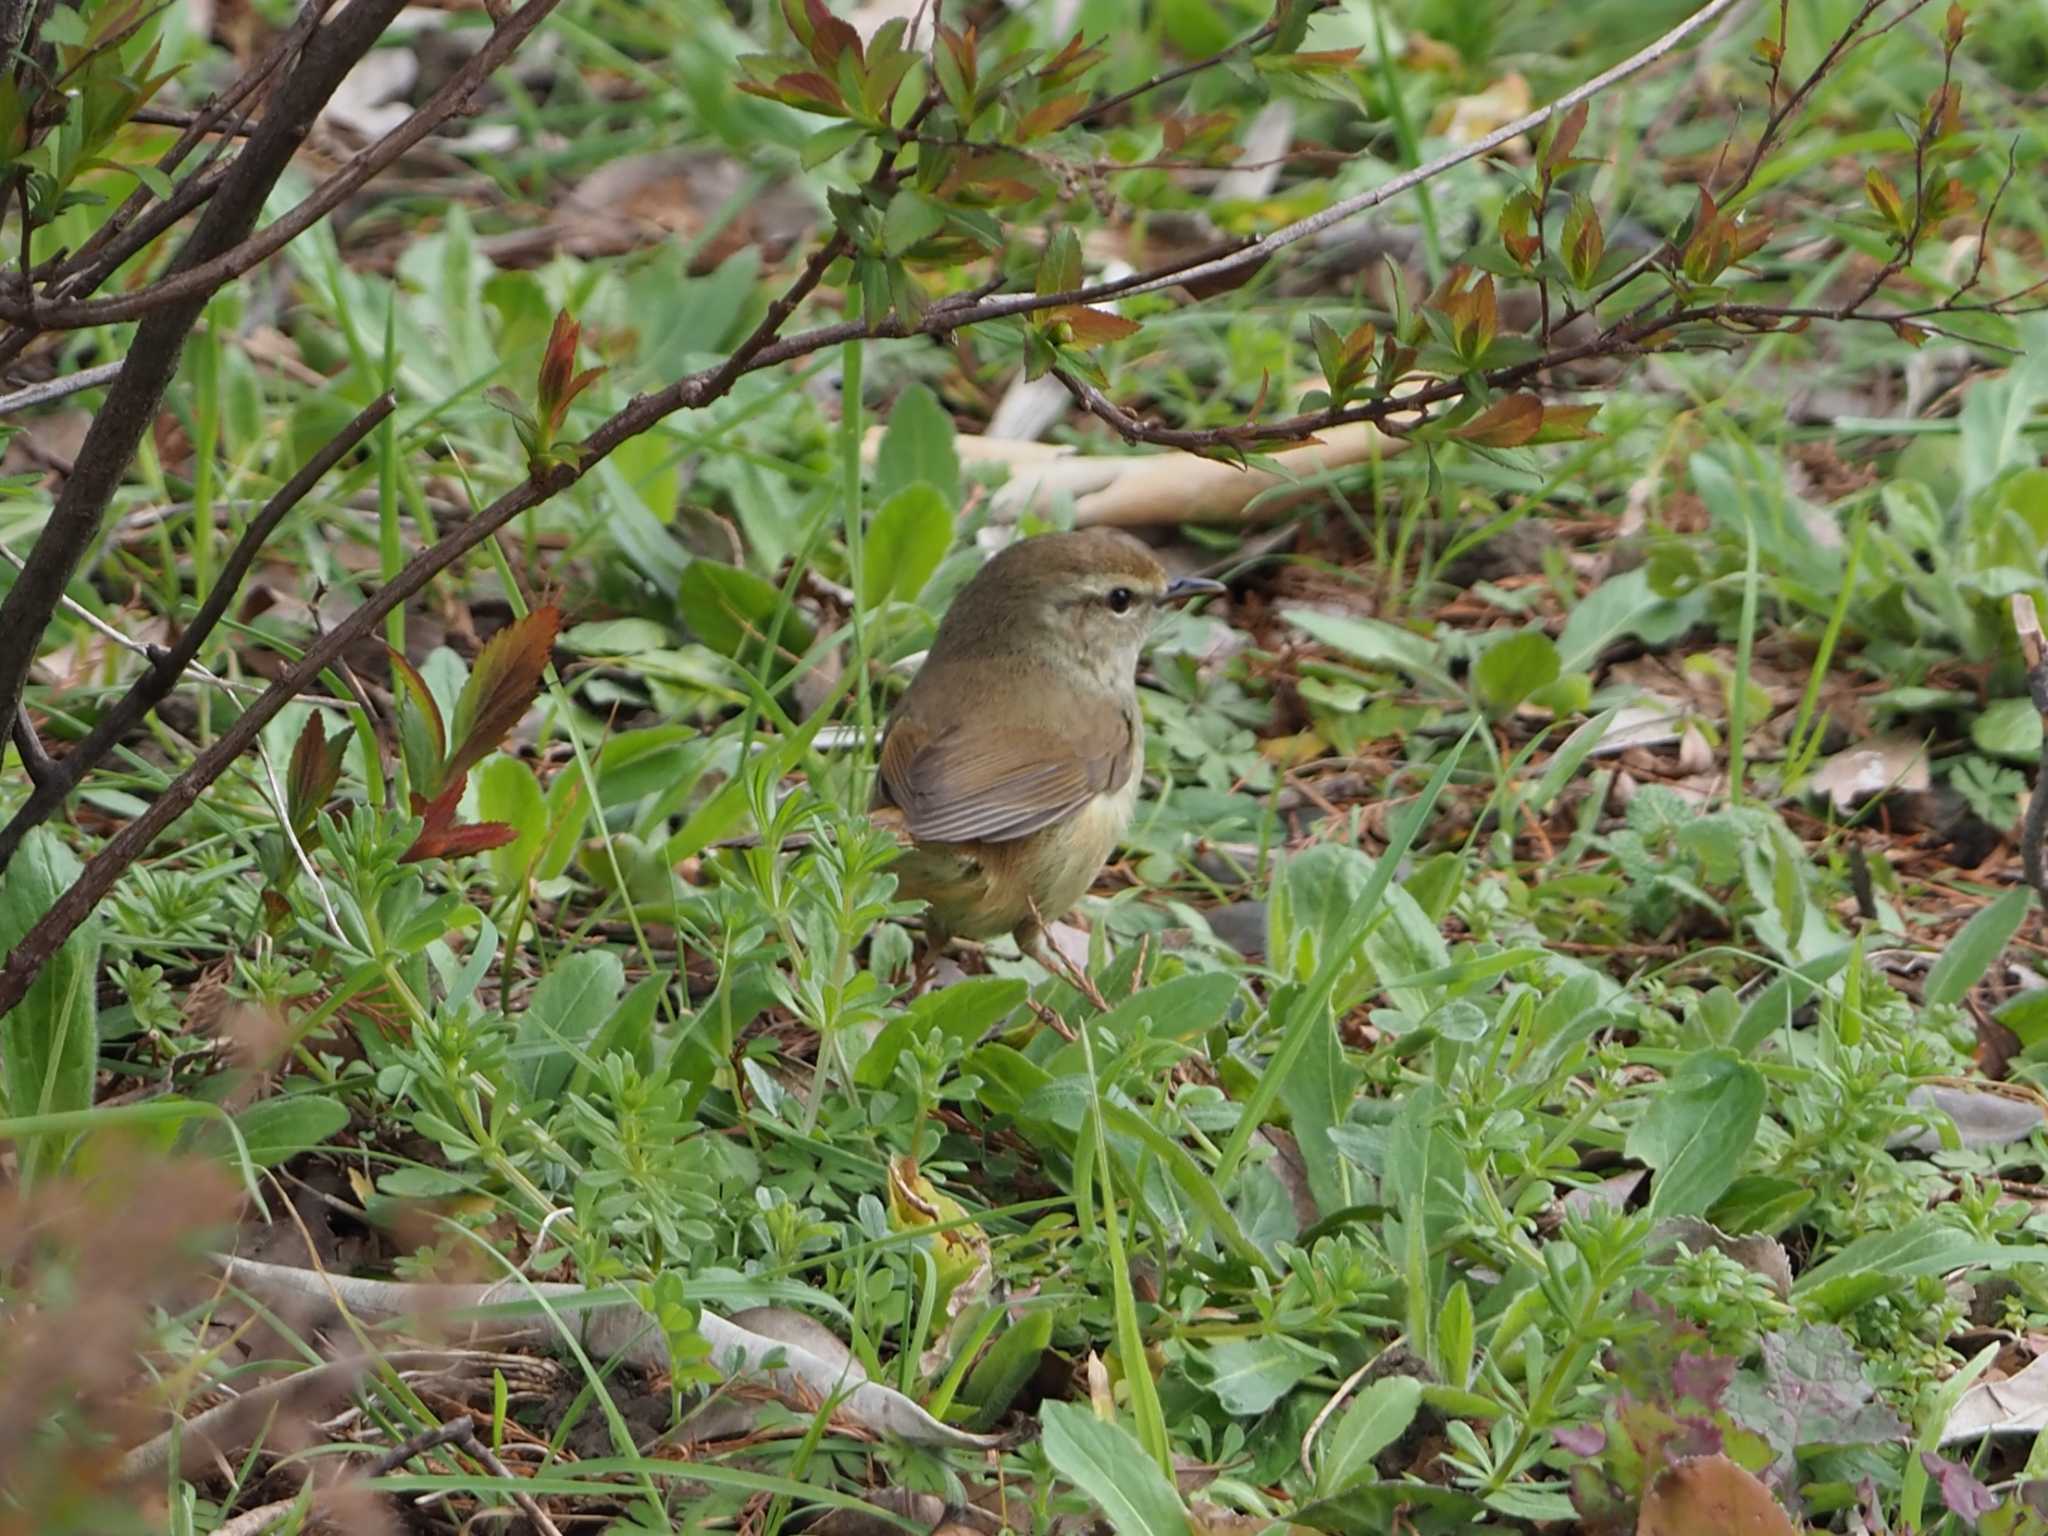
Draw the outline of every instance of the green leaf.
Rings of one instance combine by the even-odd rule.
[[[894,195],[884,216],[882,226],[882,243],[884,251],[891,256],[901,256],[945,227],[948,216],[944,208],[913,188],[904,188]]]
[[[1255,1269],[1271,1270],[1265,1256],[1245,1233],[1225,1202],[1213,1177],[1203,1169],[1181,1143],[1165,1134],[1137,1113],[1118,1104],[1106,1104],[1102,1113],[1109,1129],[1139,1141],[1160,1160],[1167,1173],[1223,1241],[1244,1262]]]
[[[564,958],[540,981],[516,1027],[510,1057],[528,1101],[542,1103],[553,1102],[568,1079],[587,1040],[614,1009],[624,988],[623,966],[611,950],[577,950]]]
[[[1837,1318],[1921,1275],[1944,1274],[1981,1265],[1995,1274],[2015,1267],[2048,1264],[2048,1246],[2037,1244],[2004,1244],[1980,1239],[1930,1213],[1891,1231],[1874,1232],[1853,1241],[1830,1258],[1800,1274],[1792,1289],[1803,1316]]]
[[[24,1117],[90,1109],[98,1050],[96,996],[101,943],[98,922],[88,918],[51,956],[22,1000],[0,1018],[0,1115]],[[0,954],[9,954],[82,873],[80,863],[49,827],[38,827],[27,833],[0,881]],[[54,1136],[22,1139],[18,1147],[20,1179],[25,1186],[57,1161],[65,1142]]]
[[[1250,1418],[1265,1413],[1311,1373],[1329,1363],[1329,1357],[1279,1335],[1270,1333],[1252,1337],[1215,1340],[1190,1360],[1194,1375],[1229,1415]]]
[[[478,820],[499,823],[515,829],[515,840],[491,851],[489,855],[499,891],[520,889],[546,838],[549,826],[548,807],[531,766],[521,759],[501,754],[486,759],[476,774]]]
[[[1562,670],[1572,672],[1589,669],[1605,646],[1624,636],[1633,636],[1654,647],[1673,641],[1705,616],[1705,592],[1695,591],[1673,598],[1661,597],[1652,589],[1648,566],[1639,566],[1604,581],[1574,607],[1557,641]]]
[[[1121,1001],[1091,1026],[1107,1038],[1123,1042],[1135,1036],[1141,1028],[1173,1039],[1186,1040],[1197,1037],[1221,1022],[1237,994],[1239,979],[1228,971],[1183,974],[1142,990]],[[1155,1031],[1148,1029],[1155,1022],[1165,1028]]]
[[[1029,994],[1029,984],[1020,978],[971,977],[925,994],[884,1025],[856,1063],[855,1082],[863,1087],[878,1088],[887,1083],[903,1050],[913,1043],[928,1039],[934,1029],[971,1050],[985,1033],[1015,1010]]]
[[[1033,1306],[1006,1328],[1000,1329],[987,1351],[969,1372],[960,1397],[975,1410],[968,1428],[981,1429],[993,1425],[1039,1368],[1055,1326],[1055,1311],[1049,1306]]]
[[[1096,1418],[1084,1405],[1049,1400],[1041,1408],[1042,1446],[1054,1470],[1103,1510],[1117,1536],[1191,1536],[1186,1510],[1176,1489],[1129,1431]]]
[[[440,791],[446,737],[440,709],[424,677],[402,656],[394,651],[389,656],[395,678],[394,705],[401,758],[410,792],[430,801]]]
[[[1547,812],[1604,736],[1619,712],[1619,706],[1614,706],[1582,723],[1554,750],[1541,778],[1529,797],[1529,807],[1539,813]]]
[[[345,1128],[350,1118],[348,1108],[338,1100],[318,1094],[304,1093],[273,1097],[252,1104],[235,1118],[252,1162],[261,1167],[273,1167],[306,1150],[322,1144]]]
[[[800,160],[803,170],[812,170],[861,140],[869,131],[863,124],[849,122],[830,125],[812,134],[800,148]]]
[[[1474,1311],[1467,1284],[1461,1279],[1453,1285],[1446,1296],[1437,1321],[1436,1345],[1438,1370],[1448,1385],[1463,1391],[1471,1379],[1475,1333]]]
[[[2009,698],[1995,701],[1976,717],[1971,726],[1971,739],[1979,750],[1992,755],[2016,760],[2031,761],[2039,757],[2043,736],[2042,718],[2027,698]]]
[[[1557,644],[1539,630],[1525,630],[1510,635],[1487,648],[1471,670],[1474,690],[1481,706],[1497,716],[1508,713],[1534,693],[1556,681],[1562,672]]]
[[[2036,897],[2030,888],[2022,886],[2008,891],[1973,916],[1953,938],[1928,973],[1922,994],[1927,1004],[1956,1005],[1984,977],[2022,926]]]
[[[895,402],[877,452],[874,490],[884,500],[921,481],[935,487],[949,506],[959,504],[962,475],[955,445],[955,427],[949,414],[929,387],[919,382],[905,389]]]
[[[1367,666],[1400,670],[1420,680],[1434,681],[1449,690],[1451,680],[1438,661],[1437,648],[1429,640],[1409,630],[1379,620],[1303,609],[1284,610],[1282,617],[1318,641]]]
[[[1410,1376],[1388,1376],[1368,1385],[1324,1436],[1316,1483],[1317,1497],[1334,1497],[1359,1482],[1372,1480],[1373,1461],[1409,1429],[1421,1405],[1424,1385]]]
[[[1732,1183],[1755,1137],[1764,1105],[1765,1087],[1761,1073],[1729,1050],[1700,1051],[1689,1057],[1668,1080],[1631,1129],[1625,1150],[1656,1169],[1649,1212],[1654,1219],[1700,1214]]]
[[[1284,1008],[1277,999],[1271,1013],[1280,1030],[1279,1044],[1259,1075],[1226,1144],[1218,1168],[1218,1181],[1227,1187],[1290,1073],[1317,1035],[1333,1033],[1332,997],[1339,979],[1378,914],[1375,910],[1452,776],[1477,728],[1477,722],[1443,755],[1418,800],[1392,822],[1390,844],[1375,864],[1339,942],[1321,959],[1309,980],[1288,996]]]
[[[563,632],[557,642],[560,648],[577,655],[627,659],[669,648],[672,637],[667,627],[651,619],[639,618],[621,618],[578,624]]]
[[[918,997],[902,1014],[913,1023],[915,1037],[924,1038],[935,1028],[966,1046],[973,1046],[981,1036],[1020,1006],[1029,994],[1029,984],[1021,978],[986,976],[968,978]]]
[[[922,590],[950,548],[954,533],[952,509],[939,490],[922,480],[904,487],[881,505],[867,530],[858,600],[865,611],[892,600],[911,602]]]
[[[1746,1056],[1777,1032],[1789,1026],[1792,1014],[1848,964],[1855,952],[1854,944],[1839,947],[1781,973],[1743,1010],[1729,1043],[1738,1055]]]
[[[2013,1032],[2024,1047],[2031,1049],[2048,1037],[2048,988],[2033,988],[2014,997],[1997,1009],[1993,1015],[1997,1022]]]
[[[684,570],[676,599],[685,619],[705,644],[727,656],[748,661],[758,657],[768,635],[777,633],[777,617],[780,613],[779,646],[786,651],[801,654],[815,641],[815,631],[795,610],[784,609],[780,591],[758,574],[699,557]]]

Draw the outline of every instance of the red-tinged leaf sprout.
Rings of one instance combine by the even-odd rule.
[[[415,796],[414,809],[422,818],[422,828],[415,840],[399,858],[402,863],[418,862],[431,858],[457,857],[485,851],[508,844],[518,836],[516,829],[502,822],[457,825],[454,819],[466,782],[466,774],[454,779],[442,793],[430,801],[422,803]]]
[[[294,748],[287,775],[287,822],[303,846],[312,846],[317,840],[319,813],[334,793],[341,774],[348,737],[342,735],[327,741],[322,713],[317,710],[310,714]]]
[[[1064,326],[1074,345],[1090,348],[1112,341],[1124,339],[1139,332],[1140,324],[1108,311],[1079,305],[1063,307],[1050,312],[1056,323]]]
[[[581,325],[562,310],[556,316],[539,373],[538,388],[539,419],[547,433],[544,447],[551,447],[564,422],[571,402],[605,372],[602,366],[577,372],[575,364],[581,337]]]
[[[501,823],[458,826],[453,820],[469,770],[499,745],[527,711],[540,689],[561,620],[560,608],[548,603],[497,632],[478,654],[455,708],[452,745],[427,775],[416,774],[408,762],[412,809],[425,820],[419,835],[403,857],[406,862],[478,852],[510,843],[517,831]],[[417,679],[417,673],[395,656],[395,670]]]
[[[1529,394],[1516,394],[1497,401],[1448,435],[1456,440],[1484,447],[1508,448],[1523,445],[1532,439],[1542,424],[1546,410],[1539,398]]]
[[[858,31],[850,24],[832,14],[822,0],[803,0],[804,28],[797,26],[797,7],[789,0],[785,0],[785,14],[822,71],[829,73],[835,70],[841,55],[850,53],[856,66],[864,62],[863,45]]]

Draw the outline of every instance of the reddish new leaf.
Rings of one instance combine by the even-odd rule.
[[[1866,195],[1871,205],[1883,220],[1895,230],[1903,230],[1906,224],[1906,216],[1902,199],[1895,185],[1882,170],[1874,167],[1866,173]]]
[[[1573,198],[1564,222],[1561,243],[1561,256],[1571,281],[1580,289],[1590,288],[1596,279],[1604,253],[1604,233],[1597,211],[1589,199],[1582,194]]]
[[[416,794],[412,797],[414,811],[422,816],[423,826],[415,840],[400,857],[400,863],[418,862],[430,858],[456,857],[482,852],[508,844],[517,838],[517,830],[503,823],[455,824],[454,817],[466,784],[466,775],[456,775],[441,793],[429,800]]]
[[[1453,349],[1462,361],[1471,366],[1483,358],[1497,334],[1498,316],[1495,288],[1491,274],[1482,274],[1469,290],[1461,287],[1465,269],[1455,269],[1444,285],[1444,295],[1438,307],[1451,323]]]
[[[310,714],[294,748],[287,775],[287,822],[304,843],[321,809],[333,795],[342,770],[347,738],[340,735],[330,744],[325,737],[323,714],[317,710]]]
[[[566,416],[567,410],[576,397],[606,371],[601,367],[577,371],[575,366],[581,333],[580,323],[572,319],[565,310],[556,315],[539,373],[538,386],[539,418],[545,425],[547,438],[550,443]]]
[[[807,41],[813,57],[822,69],[831,70],[842,54],[850,52],[857,64],[863,60],[862,44],[859,34],[853,26],[833,15],[821,0],[805,0],[805,9],[811,35]]]
[[[1054,91],[1071,83],[1108,57],[1104,47],[1086,45],[1082,34],[1078,29],[1065,45],[1039,69],[1038,76],[1045,90]]]
[[[1503,205],[1499,220],[1499,232],[1504,247],[1511,259],[1525,268],[1531,264],[1541,248],[1541,240],[1534,232],[1534,220],[1538,205],[1533,194],[1526,191],[1515,194]]]
[[[829,115],[845,115],[846,107],[837,85],[824,76],[813,71],[785,73],[766,84],[750,80],[735,81],[737,89],[797,108]]]
[[[1524,393],[1502,398],[1460,427],[1451,430],[1449,435],[1456,440],[1486,447],[1507,448],[1528,443],[1543,423],[1545,408],[1536,396]]]
[[[1026,142],[1062,127],[1087,107],[1089,99],[1086,94],[1077,92],[1057,96],[1042,101],[1023,115],[1018,122],[1017,137],[1020,142]]]
[[[1554,127],[1540,155],[1539,166],[1546,183],[1566,169],[1588,117],[1589,104],[1582,100],[1560,118],[1553,120]]]
[[[526,711],[539,691],[561,620],[560,609],[548,603],[496,633],[478,655],[456,706],[452,742],[443,782],[457,781],[483,757],[494,751]]]
[[[1053,317],[1066,326],[1076,346],[1091,348],[1105,343],[1124,339],[1137,333],[1141,328],[1139,324],[1108,311],[1087,306],[1072,305],[1052,311]]]

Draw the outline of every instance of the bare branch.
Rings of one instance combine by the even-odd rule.
[[[12,738],[31,784],[39,790],[55,773],[56,765],[44,749],[25,705],[19,705],[16,709],[13,723]]]
[[[14,391],[0,396],[0,416],[51,403],[111,382],[119,375],[124,363],[116,362],[101,365]]]

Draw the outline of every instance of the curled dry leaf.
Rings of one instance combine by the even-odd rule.
[[[1879,736],[1828,758],[1808,781],[1812,792],[1826,796],[1838,812],[1848,813],[1879,794],[1927,791],[1931,782],[1925,741],[1918,737],[1894,734]]]
[[[1981,1379],[1969,1388],[1959,1400],[1941,1434],[1939,1443],[1944,1446],[1992,1435],[2018,1437],[2036,1435],[2048,1427],[2048,1356],[2038,1358],[2015,1375],[1996,1380]]]

